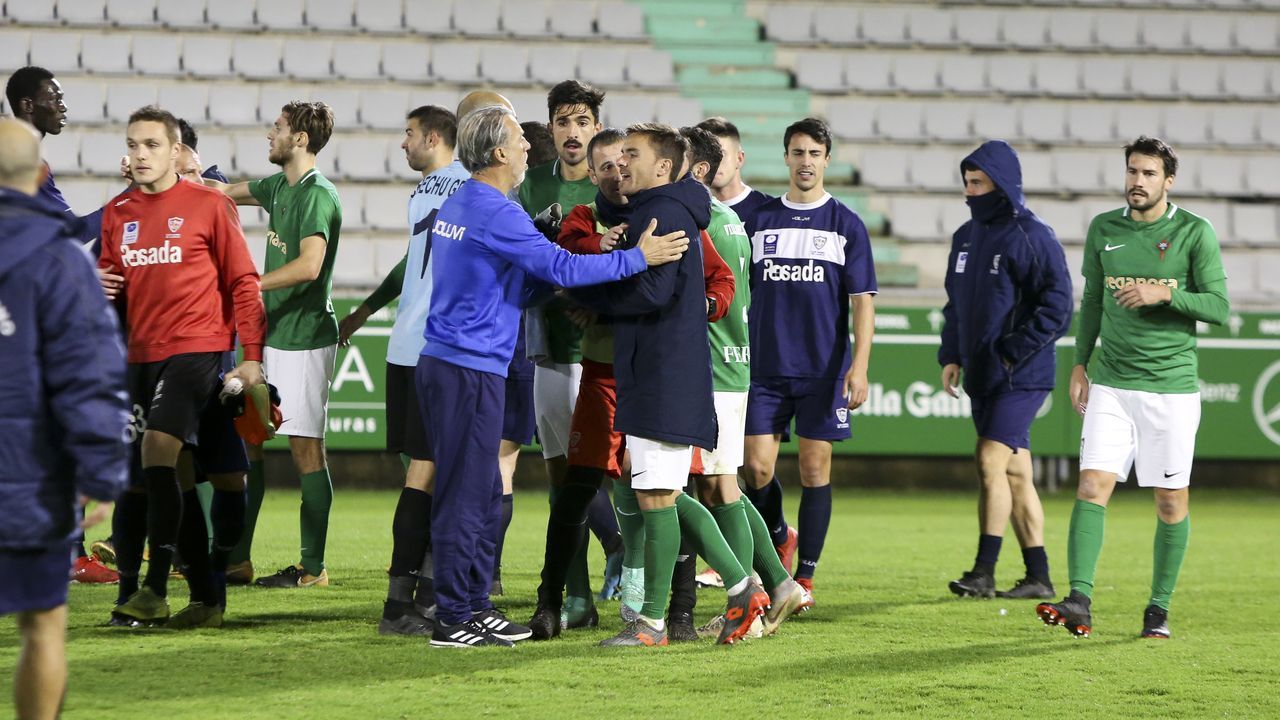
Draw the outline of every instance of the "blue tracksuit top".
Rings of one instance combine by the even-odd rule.
[[[614,370],[619,398],[613,428],[618,432],[652,440],[715,449],[718,436],[707,331],[706,293],[699,233],[710,223],[710,196],[705,187],[688,176],[681,181],[636,193],[628,199],[630,216],[625,240],[619,248],[634,247],[652,219],[657,219],[656,235],[683,230],[691,243],[679,261],[659,266],[630,280],[574,291],[572,298],[611,317],[614,330]]]
[[[984,396],[1011,390],[1051,390],[1056,382],[1054,343],[1068,331],[1073,309],[1072,285],[1064,253],[1052,229],[1026,207],[1022,186],[1020,165],[1015,151],[1004,141],[987,141],[963,161],[978,168],[991,178],[997,189],[988,195],[968,199],[974,216],[954,232],[945,281],[947,296],[938,362],[962,365],[964,390],[970,395]]]
[[[74,216],[40,198],[0,188],[0,509],[0,549],[44,549],[64,545],[78,533],[81,494],[99,500],[113,500],[127,485],[129,452],[123,436],[131,414],[125,384],[125,355],[114,315],[103,293],[91,261],[77,240]]]
[[[433,291],[424,332],[425,345],[421,353],[464,367],[505,377],[515,347],[521,309],[547,297],[551,286],[574,287],[618,280],[646,270],[646,259],[639,248],[602,255],[574,255],[547,240],[520,206],[489,185],[474,179],[467,181],[441,206],[431,230]]]

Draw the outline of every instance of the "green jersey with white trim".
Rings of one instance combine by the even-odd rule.
[[[1096,337],[1103,341],[1090,374],[1091,381],[1117,388],[1162,393],[1191,393],[1199,391],[1196,345],[1196,320],[1216,321],[1220,314],[1207,315],[1199,311],[1197,293],[1221,294],[1225,304],[1225,275],[1217,236],[1210,222],[1170,202],[1165,214],[1153,222],[1134,221],[1128,206],[1096,216],[1088,229],[1082,268],[1085,284],[1075,363],[1089,367]],[[1119,305],[1113,293],[1133,284],[1159,284],[1171,289],[1172,302],[1130,310]]]
[[[750,300],[750,280],[751,244],[741,220],[731,208],[712,197],[710,222],[707,232],[716,250],[733,274],[735,282],[734,298],[725,315],[717,321],[708,324],[708,337],[712,358],[713,390],[720,392],[747,392],[750,385],[750,348],[747,317]]]

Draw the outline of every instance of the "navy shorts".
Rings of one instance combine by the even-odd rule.
[[[50,548],[25,550],[0,549],[0,576],[5,580],[0,585],[0,615],[22,612],[46,610],[66,604],[72,560],[72,547],[70,542]]]
[[[510,376],[506,378],[505,391],[505,405],[502,434],[502,439],[526,445],[532,442],[536,429],[533,395],[533,377]]]
[[[232,413],[215,398],[210,403],[201,417],[198,433],[198,444],[191,448],[193,458],[197,471],[203,475],[239,473],[247,472],[249,465],[245,443],[236,430]]]
[[[970,396],[973,421],[979,437],[1005,444],[1016,452],[1020,448],[1030,449],[1030,426],[1049,392],[1038,390],[1019,390],[999,393],[987,396]]]
[[[790,421],[795,420],[796,434],[807,439],[831,441],[850,439],[850,412],[843,394],[843,378],[774,378],[752,378],[748,398],[745,428],[746,436],[781,434],[784,440],[789,439]]]
[[[418,386],[415,381],[415,367],[403,366],[387,362],[386,371],[386,442],[388,452],[401,453],[415,460],[424,461],[434,461],[431,440],[423,413],[425,409],[420,407]]]

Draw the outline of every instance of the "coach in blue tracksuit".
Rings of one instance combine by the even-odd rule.
[[[458,158],[472,175],[442,206],[432,228],[433,290],[424,336],[426,341],[416,372],[420,404],[432,439],[437,471],[432,514],[433,558],[437,609],[431,645],[447,647],[506,645],[529,636],[529,629],[507,621],[489,601],[502,490],[497,460],[504,413],[505,379],[515,343],[522,308],[555,285],[565,287],[596,284],[633,276],[648,267],[678,260],[690,243],[683,237],[645,238],[632,250],[595,256],[573,255],[548,241],[507,194],[524,179],[528,146],[513,112],[499,105],[471,112],[459,122]]]
[[[980,542],[974,568],[949,585],[956,595],[977,597],[1048,598],[1055,597],[1043,544],[1043,511],[1032,480],[1029,427],[1055,383],[1055,342],[1069,330],[1073,304],[1071,282],[1064,253],[1051,228],[1026,207],[1017,155],[1005,141],[988,141],[961,163],[965,195],[973,217],[954,233],[945,282],[948,297],[939,353],[944,388],[958,398],[960,377],[971,403],[978,439],[975,453],[981,481],[979,506]],[[1022,550],[1027,574],[1008,591],[995,593],[994,571],[1005,528],[1011,519]]]
[[[0,509],[0,614],[17,613],[23,644],[14,682],[17,717],[53,717],[58,711],[67,680],[64,650],[67,597],[73,538],[80,527],[80,497],[101,501],[83,522],[89,525],[109,517],[112,502],[127,482],[127,448],[123,438],[129,416],[125,382],[125,356],[115,323],[93,267],[76,238],[68,214],[37,196],[40,161],[38,138],[26,122],[0,119]]]

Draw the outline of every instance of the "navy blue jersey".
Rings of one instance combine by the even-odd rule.
[[[744,184],[744,191],[736,197],[727,200],[723,203],[734,211],[745,225],[752,218],[760,207],[774,198],[769,195]]]
[[[849,295],[878,292],[871,246],[865,226],[856,213],[826,193],[813,203],[794,203],[781,196],[763,204],[746,224],[752,247],[752,303],[748,313],[752,356],[752,377],[835,378],[842,376],[851,363],[851,345],[849,335]]]

